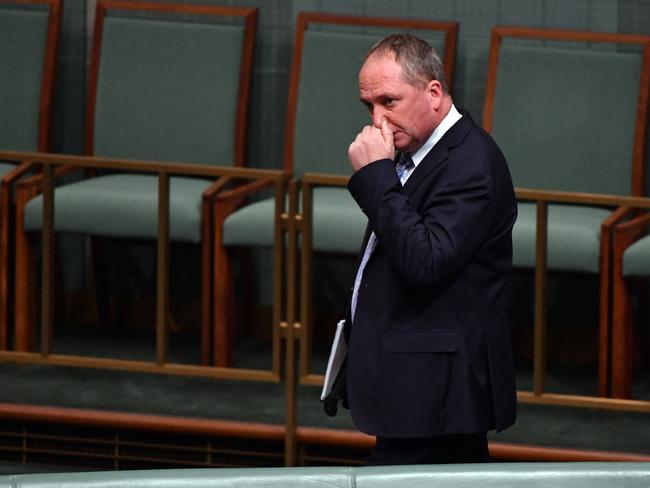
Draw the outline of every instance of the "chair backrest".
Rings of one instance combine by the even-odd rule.
[[[580,32],[496,27],[492,31],[492,37],[483,124],[503,150],[511,170],[515,187],[583,192],[640,195],[643,191],[643,166],[650,69],[650,37]]]
[[[242,165],[244,160],[244,136],[257,9],[251,8],[221,7],[202,5],[141,3],[116,0],[100,0],[97,5],[95,29],[89,76],[86,137],[86,154],[97,156],[224,165]]]
[[[285,136],[285,170],[298,176],[306,172],[316,172],[336,174],[349,174],[351,169],[347,160],[347,148],[361,128],[369,123],[368,113],[359,100],[358,74],[364,55],[374,43],[390,33],[409,31],[428,41],[440,55],[445,64],[445,75],[451,88],[458,26],[457,22],[440,22],[400,19],[375,18],[313,13],[300,13],[297,18]]]
[[[0,4],[0,68],[2,72],[0,76],[0,148],[4,150],[35,151],[47,151],[49,147],[49,138],[57,44],[60,26],[61,0],[40,0],[8,1],[2,0]]]

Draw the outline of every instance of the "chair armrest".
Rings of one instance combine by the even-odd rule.
[[[602,228],[607,228],[609,229],[619,223],[624,219],[628,218],[637,211],[632,207],[624,206],[617,208],[611,213],[609,217],[602,222]]]
[[[273,185],[273,180],[262,179],[254,181],[216,195],[213,205],[214,219],[214,224],[217,234],[217,242],[220,242],[220,235],[223,224],[227,217],[233,213],[242,203],[245,197],[253,194],[258,191]]]
[[[1,181],[2,187],[6,187],[8,186],[32,169],[36,164],[32,162],[23,162],[10,171],[3,177]]]
[[[215,199],[215,204],[222,204],[226,203],[233,204],[237,203],[245,197],[253,194],[256,192],[273,185],[273,181],[265,179],[263,180],[258,180],[218,194]]]
[[[32,191],[41,192],[42,190],[43,174],[38,174],[24,180],[22,180],[16,183],[16,187],[20,189],[32,189]],[[55,168],[54,174],[55,178],[57,178],[71,173],[75,171],[83,170],[84,169],[66,165]]]
[[[203,192],[202,197],[204,202],[208,201],[214,198],[214,196],[220,192],[226,184],[230,182],[233,179],[230,177],[220,177],[209,187]]]
[[[318,186],[324,186],[343,187],[347,186],[350,177],[343,175],[337,175],[322,173],[304,173],[301,179],[303,187],[307,185],[315,187]]]
[[[614,228],[617,254],[622,252],[630,246],[637,240],[646,233],[648,225],[650,225],[650,213],[643,213],[628,221],[618,225]]]
[[[632,207],[624,206],[615,209],[601,224],[601,252],[609,255],[609,246],[614,228],[624,220],[635,214],[638,210]]]
[[[257,180],[242,185],[234,188],[223,191],[224,187],[236,179],[241,179],[227,176],[222,176],[203,192],[202,196],[204,205],[211,202],[209,201],[213,201],[213,206],[227,206],[233,209],[237,208],[241,202],[245,197],[253,194],[274,184],[272,180],[267,179]]]

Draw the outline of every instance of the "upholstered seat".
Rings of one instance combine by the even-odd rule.
[[[239,80],[244,38],[244,27],[240,25],[145,20],[107,16],[104,20],[102,35],[102,50],[99,69],[100,77],[96,95],[93,140],[93,154],[99,156],[226,165],[232,165],[235,158],[235,138],[226,136],[234,133],[238,101]]]
[[[642,38],[613,34],[498,27],[493,29],[484,115],[484,126],[493,136],[506,156],[516,188],[573,192],[575,204],[550,203],[548,209],[547,266],[550,271],[580,272],[600,275],[600,325],[599,390],[601,395],[607,394],[610,370],[608,347],[610,231],[622,212],[580,204],[575,193],[589,193],[619,195],[640,195],[643,177],[643,137],[645,122],[641,104],[647,94]],[[519,215],[513,230],[513,263],[517,268],[535,268],[536,211],[534,202],[519,202]],[[603,85],[608,87],[608,98],[616,101],[603,112]]]
[[[244,134],[256,15],[256,9],[183,4],[125,3],[99,0],[98,4],[89,80],[86,125],[86,154],[92,156],[138,160],[146,173],[147,161],[203,164],[221,166],[243,165],[245,141]],[[98,176],[58,186],[54,191],[55,231],[134,239],[156,239],[158,226],[158,176],[132,173],[106,174],[99,169]],[[212,314],[211,283],[212,212],[214,180],[170,175],[170,240],[202,244],[201,256],[209,262],[202,263],[202,335],[203,361],[208,364]],[[38,196],[24,204],[23,227],[18,248],[30,249],[25,233],[41,230],[42,197]],[[30,349],[33,332],[28,305],[23,300],[15,306],[21,309],[21,321],[16,328],[17,347],[22,350]],[[23,287],[23,295],[29,295],[27,282],[32,276],[28,258],[22,258],[16,274],[17,288]]]
[[[285,168],[297,178],[308,172],[349,175],[352,171],[347,158],[347,147],[361,128],[369,123],[368,112],[359,100],[357,76],[364,56],[372,44],[383,36],[376,33],[356,33],[332,29],[336,16],[321,17],[317,14],[300,14],[295,50],[301,53],[300,59],[294,58],[294,79],[292,83],[294,102],[290,109],[287,132]],[[322,238],[316,238],[313,246],[315,251],[358,252],[367,220],[345,189],[324,188],[315,190],[314,204],[315,219],[313,231]],[[226,219],[223,229],[223,243],[228,246],[241,245],[272,246],[272,217],[273,201],[269,200],[263,203],[255,203],[252,209],[245,207],[235,212]],[[445,52],[445,38],[441,35],[436,36],[431,32],[417,32],[425,38],[441,53]],[[382,27],[380,19],[356,18],[357,30],[364,26]],[[267,230],[252,239],[248,237],[258,226],[265,226]],[[361,230],[349,231],[344,224],[361,225]],[[353,242],[336,242],[353,236]],[[330,26],[329,30],[317,30],[322,25]],[[335,221],[337,217],[344,220],[339,224]]]
[[[650,277],[650,236],[646,236],[632,244],[623,254],[622,270],[625,277]]]
[[[302,52],[298,85],[295,89],[299,98],[296,102],[293,125],[293,140],[285,142],[291,145],[292,165],[285,164],[285,169],[292,172],[297,178],[308,171],[348,175],[352,173],[347,158],[347,147],[361,127],[368,123],[368,113],[358,99],[357,76],[362,57],[378,36],[331,31],[305,30],[302,42]],[[241,246],[254,245],[268,247],[273,245],[273,200],[269,199],[240,209],[227,218],[223,227],[223,245],[228,246]],[[317,202],[314,197],[314,211],[338,215],[360,226],[362,231],[355,233],[355,241],[337,244],[351,247],[354,253],[358,251],[367,219],[344,189],[328,189]],[[347,228],[329,220],[330,227],[325,231],[334,241],[337,232]],[[330,208],[319,209],[320,204]],[[315,242],[315,250],[320,250]]]
[[[547,268],[554,271],[567,270],[597,274],[599,270],[601,223],[612,213],[605,209],[565,205],[553,205],[549,207],[548,246]],[[513,229],[513,263],[514,267],[527,268],[534,267],[535,258],[536,209],[534,203],[520,202],[518,206],[518,217],[517,222]]]
[[[8,0],[0,3],[0,31],[2,39],[0,48],[0,151],[48,151],[54,81],[54,70],[56,63],[61,14],[61,0],[52,0],[48,2]],[[12,290],[8,283],[13,253],[9,229],[10,215],[15,211],[11,195],[15,181],[32,169],[32,164],[28,162],[18,166],[7,161],[0,161],[0,175],[2,179],[0,191],[0,349],[7,348],[7,331]]]
[[[584,47],[553,48],[546,45],[509,45],[507,37],[500,48],[491,120],[491,133],[506,156],[516,187],[527,188],[627,195],[633,193],[632,166],[642,62],[641,54],[606,50],[594,51]],[[602,94],[594,79],[612,87],[617,100],[604,116],[598,102]]]
[[[590,80],[597,79],[616,85],[619,93],[639,93],[641,59],[639,55],[620,53],[612,59],[611,52],[593,52],[583,49],[558,49],[545,46],[521,46],[503,44],[500,49],[491,133],[506,155],[516,187],[627,195],[631,193],[632,165],[619,162],[632,160],[636,114],[636,98],[624,95],[608,115],[618,122],[607,128],[607,144],[597,144],[603,137],[603,122],[597,106],[599,91]],[[602,209],[565,205],[550,205],[548,221],[548,269],[555,271],[574,271],[598,274],[600,266],[600,226],[612,212]],[[513,230],[513,263],[516,267],[531,268],[535,267],[535,246],[536,216],[534,203],[520,203],[518,218]],[[520,110],[525,99],[526,110]]]
[[[324,173],[332,175],[350,175],[352,171],[347,158],[347,148],[357,134],[370,120],[366,109],[359,100],[358,75],[364,56],[371,46],[390,32],[410,30],[429,41],[445,60],[449,87],[454,65],[457,24],[453,22],[414,21],[403,19],[384,19],[309,13],[301,13],[297,20],[285,137],[285,171],[299,180],[305,173]],[[313,232],[312,249],[302,249],[302,252],[328,252],[354,254],[359,252],[367,219],[344,188],[315,188],[313,198]],[[269,247],[273,244],[273,202],[269,200],[241,208],[226,218],[223,227],[222,243],[217,243],[217,259],[227,259],[227,248],[250,245]],[[217,287],[223,291],[225,303],[233,301],[225,296],[232,293],[232,285],[225,280]],[[221,344],[222,351],[216,355],[227,358],[232,345]],[[302,317],[303,326],[308,327],[308,317]],[[224,324],[222,330],[232,329],[232,325]],[[303,287],[312,285],[303,282]]]
[[[56,191],[55,221],[57,232],[79,233],[95,235],[139,239],[157,239],[158,183],[156,176],[117,174],[97,177],[61,186]],[[199,178],[171,177],[170,182],[170,225],[169,234],[170,240],[197,243],[201,242],[201,212],[202,194],[213,182]],[[25,222],[24,227],[26,231],[40,230],[42,222],[42,195],[30,200],[25,209]]]
[[[314,190],[313,197],[313,221],[314,233],[313,242],[314,249],[324,252],[351,254],[358,252],[367,221],[366,215],[359,211],[354,211],[358,208],[347,190],[343,188],[319,187]],[[232,245],[268,247],[273,243],[273,224],[274,200],[270,199],[265,200],[248,205],[236,212],[225,221],[223,228],[223,245],[228,246]]]
[[[623,255],[623,276],[633,276],[646,277],[650,276],[650,235],[638,240],[627,249]]]

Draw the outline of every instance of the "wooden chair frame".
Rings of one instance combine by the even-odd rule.
[[[632,161],[632,170],[631,193],[634,197],[643,195],[645,142],[650,82],[650,37],[618,34],[575,31],[521,28],[515,27],[493,27],[492,32],[485,103],[483,117],[483,125],[486,131],[491,132],[499,52],[503,38],[513,38],[555,41],[624,44],[641,46],[643,53],[643,57],[637,107],[636,123]],[[625,207],[618,207],[601,225],[599,313],[599,347],[598,372],[599,394],[604,397],[610,394],[610,383],[612,375],[612,360],[610,352],[610,339],[612,334],[611,315],[612,232],[617,223],[621,222],[628,213],[629,209]],[[542,318],[536,316],[536,326]]]
[[[0,7],[4,5],[43,5],[48,7],[48,26],[46,39],[39,107],[38,137],[37,150],[43,152],[50,151],[50,134],[58,42],[61,20],[61,0],[0,0]],[[9,287],[9,277],[12,271],[10,267],[10,257],[13,253],[9,231],[13,215],[12,191],[14,183],[33,168],[33,164],[28,161],[17,166],[3,177],[0,183],[0,350],[6,349],[8,345],[8,325],[10,320],[9,305],[12,298]]]
[[[95,29],[88,80],[88,96],[86,108],[86,156],[94,156],[94,123],[103,27],[103,21],[110,9],[194,15],[242,17],[244,30],[235,133],[235,151],[234,166],[243,167],[245,155],[245,134],[249,97],[249,89],[252,66],[257,9],[253,8],[226,7],[184,4],[170,4],[114,0],[99,0],[96,9]],[[28,201],[42,191],[42,181],[30,180],[20,184],[17,192],[16,247],[21,252],[17,254],[16,291],[16,316],[16,350],[29,352],[34,346],[33,289],[33,264],[28,239],[23,229],[24,208]],[[201,250],[202,267],[201,290],[201,342],[203,362],[208,364],[213,332],[213,307],[211,301],[213,283],[212,276],[213,261],[211,253],[214,229],[212,223],[213,208],[216,194],[223,188],[225,182],[220,179],[203,192],[202,199]],[[57,175],[66,173],[73,168],[62,167]]]
[[[613,247],[612,296],[612,322],[611,345],[612,375],[611,382],[612,394],[613,398],[631,398],[634,372],[634,326],[632,306],[632,279],[623,277],[623,254],[636,241],[647,234],[647,230],[650,223],[650,213],[644,213],[617,226],[614,231]]]

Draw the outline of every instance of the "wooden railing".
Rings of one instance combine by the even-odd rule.
[[[0,154],[0,160],[29,161],[42,170],[43,216],[42,317],[41,321],[42,339],[41,352],[0,351],[0,361],[47,364],[208,377],[223,379],[285,382],[285,464],[295,466],[297,457],[296,448],[302,427],[297,424],[297,385],[322,385],[323,376],[311,371],[311,341],[312,325],[309,320],[312,297],[312,199],[314,186],[343,186],[347,184],[348,177],[319,174],[305,174],[300,181],[292,180],[282,171],[189,164],[170,163],[11,152]],[[180,175],[221,179],[225,186],[226,180],[268,180],[273,185],[276,205],[275,222],[274,282],[273,367],[268,371],[168,363],[167,346],[169,313],[169,175]],[[156,338],[156,360],[152,362],[54,354],[52,348],[53,327],[54,243],[55,170],[57,166],[110,169],[128,172],[145,172],[158,177],[158,252]],[[533,391],[518,391],[518,400],[522,402],[645,412],[650,412],[650,401],[612,399],[601,396],[565,395],[550,393],[545,390],[546,357],[546,312],[548,305],[546,290],[547,263],[546,254],[549,204],[560,203],[646,209],[650,208],[650,198],[645,198],[516,189],[517,200],[534,202],[537,208],[535,283],[535,334],[533,377]],[[288,208],[284,207],[288,187]],[[299,194],[302,199],[301,211],[298,204]]]
[[[29,161],[37,168],[41,167],[43,197],[41,315],[41,351],[37,352],[0,351],[0,360],[132,371],[161,373],[229,379],[280,382],[279,371],[177,364],[168,362],[169,284],[169,175],[180,175],[215,179],[219,188],[234,180],[267,180],[273,185],[277,208],[282,209],[287,177],[282,171],[192,164],[142,161],[33,153],[1,152],[0,160],[22,162]],[[157,290],[156,331],[156,360],[152,362],[83,356],[53,354],[53,338],[54,254],[54,214],[55,198],[54,179],[56,167],[112,170],[152,174],[158,177]],[[276,226],[280,226],[280,212],[276,212]],[[277,239],[282,237],[279,231]],[[276,303],[274,307],[282,306]]]

